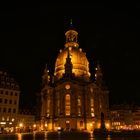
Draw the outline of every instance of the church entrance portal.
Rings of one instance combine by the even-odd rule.
[[[70,121],[66,121],[66,130],[69,130],[70,128]]]

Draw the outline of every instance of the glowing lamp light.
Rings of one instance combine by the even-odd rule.
[[[61,127],[59,125],[58,130],[61,130]]]
[[[45,125],[46,128],[48,126],[46,122]]]
[[[70,85],[68,84],[66,85],[65,86],[65,87],[67,90],[70,89]]]
[[[6,122],[0,122],[0,124],[6,124]]]
[[[21,123],[20,122],[19,127],[23,127],[23,124]]]
[[[36,125],[36,124],[34,124],[33,126],[35,129]]]
[[[14,120],[16,119],[12,118],[12,122],[16,121]]]
[[[97,74],[95,74],[95,77],[97,77]]]
[[[90,123],[90,127],[94,126],[92,125],[94,124]]]
[[[100,123],[98,123],[97,126],[97,128],[100,128]]]
[[[109,123],[106,123],[106,128],[108,129],[110,127]]]

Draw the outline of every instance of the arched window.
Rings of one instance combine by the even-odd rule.
[[[81,97],[79,95],[77,100],[78,112],[78,116],[81,116]]]
[[[92,98],[91,97],[90,102],[91,114],[92,118],[93,117],[95,116],[94,111],[94,99]]]
[[[48,95],[47,104],[47,116],[50,116],[50,97]]]
[[[65,99],[65,115],[68,116],[70,115],[70,107],[71,109],[70,104],[70,95],[68,94],[66,94]]]

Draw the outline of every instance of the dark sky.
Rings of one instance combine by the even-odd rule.
[[[66,4],[55,4],[41,3],[39,4],[33,4],[16,6],[10,5],[1,5],[0,10],[0,48],[1,52],[0,57],[0,68],[9,72],[20,83],[22,104],[30,104],[34,103],[35,98],[35,93],[40,90],[41,76],[46,62],[52,74],[53,73],[55,60],[60,49],[64,49],[65,38],[64,33],[68,28],[70,19],[73,18],[73,25],[79,34],[79,42],[80,46],[87,55],[87,57],[90,63],[90,72],[93,74],[94,67],[97,60],[99,60],[104,74],[104,80],[110,91],[110,104],[127,102],[130,103],[139,103],[140,97],[140,84],[139,80],[140,76],[140,59],[139,50],[140,44],[139,40],[140,36],[140,22],[139,11],[140,7],[139,5],[131,3],[127,5],[123,4],[119,4],[112,3],[112,5],[104,4],[89,4],[85,3],[73,4],[72,3]]]

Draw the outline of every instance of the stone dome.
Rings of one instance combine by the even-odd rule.
[[[79,48],[79,44],[77,42],[77,37],[78,33],[74,30],[69,30],[64,34],[66,35],[66,39],[65,48],[62,50],[60,50],[60,53],[59,53],[55,63],[55,70],[54,75],[57,79],[61,79],[63,75],[65,72],[65,67],[66,59],[68,55],[68,48],[69,50],[70,56],[72,64],[72,73],[74,73],[75,77],[80,78],[82,78],[86,80],[89,80],[90,76],[89,68],[89,64],[88,60],[86,56],[86,53],[83,52],[81,48]]]

